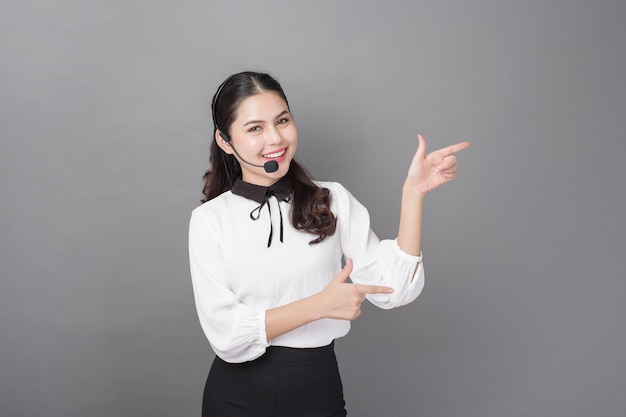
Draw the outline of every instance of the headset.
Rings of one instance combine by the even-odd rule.
[[[216,108],[219,97],[222,91],[238,74],[233,74],[226,79],[218,88],[213,99],[212,106],[212,116],[215,129],[219,131],[219,135],[233,150],[240,160],[249,165],[256,167],[262,167],[267,173],[271,173],[277,171],[279,167],[278,163],[273,160],[266,162],[262,165],[254,164],[247,161],[240,156],[234,147],[230,136],[220,128],[217,122],[216,112]]]

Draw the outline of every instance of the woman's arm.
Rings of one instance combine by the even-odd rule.
[[[399,227],[397,243],[399,247],[406,253],[417,256],[421,254],[422,209],[424,196],[429,191],[455,178],[456,174],[456,159],[455,153],[469,147],[469,142],[463,142],[443,148],[426,155],[426,140],[418,134],[419,145],[411,163],[403,186]]]
[[[361,311],[360,307],[365,298],[366,294],[372,294],[383,293],[388,294],[393,292],[392,288],[381,286],[356,284],[345,282],[352,271],[352,260],[348,259],[344,268],[321,292],[297,301],[282,306],[267,310],[265,316],[265,330],[268,342],[272,339],[316,320],[327,318],[354,320],[359,316]]]

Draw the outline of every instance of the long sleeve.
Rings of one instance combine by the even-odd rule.
[[[320,186],[328,188],[331,194],[331,208],[337,217],[337,229],[335,234],[314,245],[309,244],[315,235],[295,229],[288,219],[293,203],[271,199],[266,210],[262,210],[258,219],[251,218],[249,214],[258,207],[258,202],[227,192],[194,209],[190,220],[189,241],[190,266],[196,306],[200,323],[215,353],[227,362],[243,362],[252,360],[263,355],[269,345],[303,348],[323,346],[347,334],[350,328],[350,321],[325,318],[312,322],[275,338],[268,343],[265,328],[265,310],[293,302],[320,292],[340,272],[342,255],[354,259],[354,268],[350,278],[356,283],[391,286],[396,291],[392,294],[368,295],[368,299],[377,306],[388,309],[409,303],[419,295],[424,283],[422,264],[414,257],[401,251],[395,240],[379,240],[371,230],[368,211],[340,184],[323,182]],[[269,231],[281,229],[281,222],[284,227],[284,243],[275,232],[272,246],[267,246]]]
[[[212,347],[218,356],[228,362],[241,362],[253,360],[264,353],[268,345],[265,332],[265,309],[243,304],[233,292],[226,280],[222,258],[222,248],[211,226],[217,219],[208,220],[204,212],[194,211],[190,220],[189,239],[190,266],[196,306],[201,325]]]
[[[338,231],[340,238],[342,250],[345,256],[353,260],[354,268],[350,278],[356,283],[391,286],[395,293],[368,295],[367,298],[375,305],[387,309],[404,305],[409,303],[417,298],[424,286],[424,268],[418,257],[407,254],[400,249],[396,240],[379,240],[370,227],[370,218],[367,209],[348,191],[339,183],[328,183],[324,185],[332,189],[333,207],[338,219]]]

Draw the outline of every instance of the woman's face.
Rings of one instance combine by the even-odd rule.
[[[243,180],[250,183],[264,186],[268,186],[276,182],[287,173],[297,147],[297,130],[290,113],[286,102],[277,94],[273,92],[262,92],[247,98],[241,102],[236,111],[236,118],[230,127],[231,144],[224,141],[216,131],[216,139],[220,148],[237,159],[241,167]],[[266,173],[263,167],[255,167],[243,162],[233,150],[233,146],[245,161],[257,165],[262,165],[266,162],[273,160],[278,163],[278,170],[271,173]]]

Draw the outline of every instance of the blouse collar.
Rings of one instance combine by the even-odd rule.
[[[275,197],[278,201],[291,202],[292,181],[287,175],[269,187],[257,185],[245,182],[240,177],[236,180],[231,190],[233,194],[242,196],[251,200],[255,201],[260,204],[250,212],[250,218],[255,221],[259,219],[263,207],[266,206],[269,214],[270,229],[267,244],[268,249],[272,243],[273,231],[272,214],[269,202],[270,197]],[[283,242],[284,229],[283,225],[282,210],[279,203],[278,205],[280,220],[280,241]]]
[[[292,190],[292,182],[290,176],[284,176],[279,181],[268,187],[254,184],[243,181],[241,178],[237,178],[231,190],[233,194],[239,195],[252,200],[260,204],[267,200],[265,199],[270,196],[274,196],[280,200],[284,200],[288,198]]]

